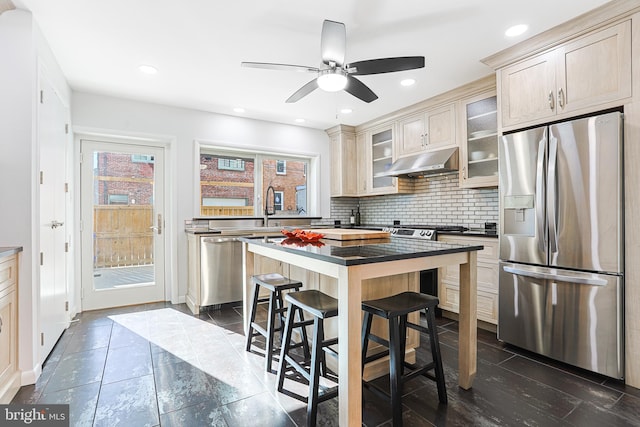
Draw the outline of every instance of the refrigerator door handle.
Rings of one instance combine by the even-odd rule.
[[[538,244],[539,249],[542,253],[546,252],[547,242],[547,237],[545,231],[544,208],[544,189],[545,185],[544,178],[544,166],[546,146],[546,129],[542,137],[538,144],[538,153],[536,169],[536,202],[535,212],[537,228]]]
[[[557,241],[557,214],[556,210],[557,162],[558,140],[550,131],[549,138],[549,155],[547,185],[547,218],[549,229],[550,255],[558,252]]]
[[[504,266],[504,271],[516,275],[546,280],[552,280],[556,282],[564,282],[596,286],[607,286],[607,281],[603,279],[595,277],[587,273],[580,275],[573,275],[563,274],[556,271],[552,272],[546,272],[539,269],[529,269],[520,267]]]

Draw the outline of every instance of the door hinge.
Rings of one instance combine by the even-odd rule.
[[[83,222],[81,219],[79,222],[80,232],[84,231],[83,230]]]
[[[65,252],[69,252],[69,243],[67,242],[65,242]]]
[[[83,154],[81,151],[79,154],[79,160],[82,165],[83,162]]]
[[[68,134],[69,132],[69,124],[65,124],[65,134]]]
[[[41,346],[44,346],[44,333],[41,333]]]
[[[40,265],[42,266],[44,262],[44,254],[42,251],[40,254]]]
[[[40,103],[42,104],[44,101],[44,94],[43,90],[40,90]]]
[[[64,189],[65,193],[68,193],[69,191],[69,184],[67,183],[64,184]]]
[[[65,301],[65,311],[68,312],[69,310],[69,302],[67,301]]]
[[[40,171],[39,175],[40,183],[41,184],[43,184],[43,171]]]

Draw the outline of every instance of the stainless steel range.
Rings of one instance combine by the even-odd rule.
[[[468,228],[461,226],[439,225],[393,225],[395,226],[383,227],[383,231],[389,232],[393,237],[409,238],[427,240],[437,240],[437,231],[457,231],[462,232],[468,230]]]

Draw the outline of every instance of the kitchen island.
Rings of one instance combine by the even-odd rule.
[[[476,316],[476,273],[477,253],[483,246],[467,246],[439,242],[402,239],[375,239],[346,242],[323,239],[320,245],[297,245],[279,237],[263,237],[259,238],[239,238],[243,243],[243,267],[244,287],[243,310],[246,335],[248,327],[252,289],[251,276],[261,272],[256,270],[257,257],[264,257],[337,279],[337,297],[339,301],[338,330],[339,342],[338,346],[339,358],[338,365],[339,387],[339,421],[342,426],[362,425],[361,318],[362,285],[364,280],[388,277],[452,265],[459,265],[460,279],[459,350],[459,386],[465,389],[471,388],[476,372],[477,325]]]

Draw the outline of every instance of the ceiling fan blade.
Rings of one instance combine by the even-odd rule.
[[[318,87],[317,79],[313,79],[303,86],[286,100],[286,103],[294,103],[301,99],[310,93]]]
[[[288,71],[305,72],[319,72],[319,69],[314,67],[296,65],[286,64],[271,63],[251,62],[242,62],[241,65],[243,67],[258,68],[267,69]]]
[[[349,71],[350,74],[357,75],[362,75],[379,74],[423,68],[425,65],[425,58],[422,56],[413,56],[409,57],[401,57],[385,58],[361,61],[349,64],[347,68],[349,70],[356,68],[353,72]]]
[[[379,98],[372,90],[359,80],[347,74],[347,85],[344,90],[354,96],[360,99],[365,102],[369,103]]]
[[[330,62],[334,62],[337,66],[342,66],[344,62],[346,46],[346,29],[344,23],[326,20],[323,23],[321,38],[321,51],[323,63],[329,65]]]
[[[11,0],[0,0],[0,14],[4,13],[5,11],[14,10],[15,8],[15,6]]]

